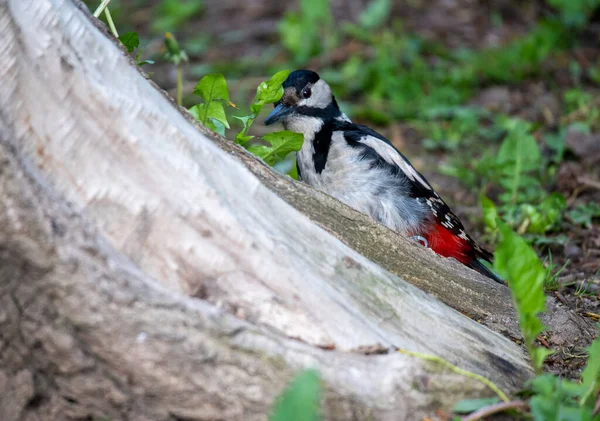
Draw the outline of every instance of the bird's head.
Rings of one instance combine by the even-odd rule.
[[[305,116],[325,119],[329,117],[333,118],[341,114],[330,88],[326,82],[320,78],[318,74],[309,70],[297,70],[290,73],[286,80],[282,84],[284,91],[282,98],[274,105],[274,109],[265,120],[266,126],[281,121],[285,124],[291,119]]]

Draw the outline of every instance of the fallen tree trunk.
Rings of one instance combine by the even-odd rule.
[[[367,346],[397,347],[435,355],[490,379],[508,391],[518,389],[531,374],[520,347],[462,315],[405,281],[411,281],[464,313],[485,318],[490,327],[508,326],[509,333],[518,336],[508,291],[453,262],[422,249],[324,195],[275,173],[251,156],[215,134],[203,131],[146,80],[82,8],[67,0],[0,0],[0,157],[0,351],[0,411],[3,420],[85,418],[136,419],[264,419],[274,397],[298,368],[318,367],[326,385],[325,407],[327,419],[416,419],[450,407],[458,399],[489,394],[483,385],[416,358],[398,354],[371,356],[353,352]],[[349,245],[403,277],[393,276],[317,226],[316,222]],[[592,335],[584,324],[578,324],[581,336]]]

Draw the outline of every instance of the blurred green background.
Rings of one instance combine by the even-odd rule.
[[[208,73],[221,72],[228,82],[229,96],[239,109],[227,108],[229,116],[246,115],[258,84],[281,69],[309,68],[318,71],[331,85],[343,110],[357,121],[371,125],[389,138],[432,183],[479,240],[493,247],[497,235],[487,227],[480,211],[479,195],[489,196],[497,205],[502,218],[533,245],[548,267],[547,288],[552,290],[584,280],[597,283],[600,265],[600,96],[600,0],[557,0],[535,1],[499,0],[300,0],[284,2],[269,0],[154,0],[113,0],[109,7],[120,34],[135,30],[140,37],[139,59],[155,60],[143,67],[159,85],[175,96],[177,68],[165,58],[164,33],[173,33],[191,60],[183,65],[183,102],[188,108],[200,101],[192,92],[199,79]],[[260,124],[269,107],[265,108],[250,132],[259,136],[269,131]],[[240,121],[230,118],[231,128],[224,133],[232,140],[241,127]],[[91,12],[101,2],[87,0]]]

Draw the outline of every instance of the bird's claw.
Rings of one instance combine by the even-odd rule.
[[[409,238],[417,242],[426,248],[429,248],[429,245],[427,240],[425,237],[418,235],[414,235],[416,236],[412,236]]]

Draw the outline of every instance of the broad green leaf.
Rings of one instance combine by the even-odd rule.
[[[254,115],[254,119],[259,114],[265,104],[275,103],[282,97],[283,93],[282,84],[288,76],[290,72],[289,70],[284,70],[278,72],[268,80],[263,82],[259,85],[253,102],[251,106],[251,111]]]
[[[545,269],[533,250],[522,237],[512,231],[509,226],[498,219],[497,223],[501,237],[494,256],[494,268],[500,274],[502,278],[507,279],[519,318],[519,324],[535,370],[540,371],[544,359],[548,354],[546,350],[538,350],[535,345],[536,337],[545,329],[538,315],[545,310],[545,296],[543,290],[545,275]]]
[[[189,109],[193,116],[204,125],[216,131],[213,123],[212,127],[209,123],[211,118],[217,121],[227,128],[230,128],[226,118],[225,110],[222,104],[218,102],[212,102],[207,105],[206,103],[200,104],[195,105]]]
[[[204,108],[200,106],[204,105],[202,104],[198,104],[189,108],[189,112],[193,115],[195,119],[201,122],[204,114]]]
[[[128,52],[133,52],[139,45],[139,38],[137,32],[128,32],[120,36],[119,39],[124,45],[127,48]]]
[[[217,100],[223,101],[229,104],[229,97],[227,85],[225,78],[222,74],[217,73],[213,74],[209,74],[203,77],[196,86],[193,93],[200,96],[207,103]]]
[[[468,414],[478,410],[484,407],[495,404],[500,402],[500,398],[496,397],[491,398],[473,399],[465,399],[460,401],[453,407],[452,411],[457,414]]]
[[[194,94],[199,95],[205,102],[202,104],[198,104],[189,109],[191,113],[204,125],[222,135],[225,133],[225,128],[230,128],[226,115],[223,103],[230,104],[226,80],[222,74],[210,74],[203,77],[199,82],[194,90]]]
[[[315,370],[304,370],[294,379],[277,399],[268,421],[316,421],[320,420],[320,410],[321,388],[319,376]]]
[[[291,152],[300,150],[303,143],[303,136],[304,135],[285,130],[283,131],[275,132],[263,136],[263,139],[272,146],[257,145],[251,146],[248,150],[252,153],[261,158],[270,165],[273,165],[277,159],[283,159]]]
[[[253,102],[250,107],[252,114],[245,116],[233,116],[242,122],[243,128],[237,134],[235,140],[236,143],[242,145],[246,144],[253,136],[246,134],[265,104],[277,102],[283,94],[282,84],[290,73],[289,69],[275,73],[269,80],[261,82],[257,89],[257,91]],[[263,148],[255,147],[254,151],[264,151],[258,153],[266,153]]]

